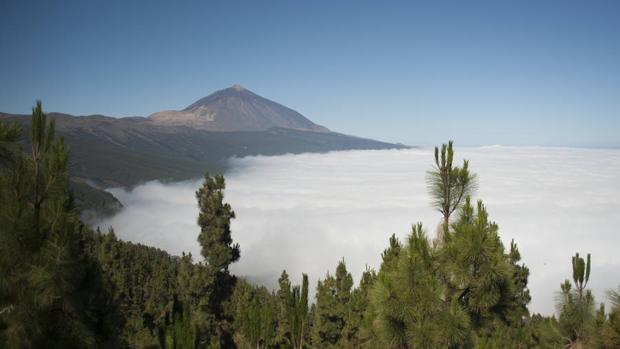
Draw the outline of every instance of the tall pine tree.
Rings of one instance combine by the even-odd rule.
[[[198,238],[201,248],[201,254],[205,258],[208,289],[204,302],[201,307],[206,314],[205,319],[208,324],[208,334],[203,340],[208,339],[210,345],[219,348],[234,346],[232,335],[232,327],[230,315],[225,312],[225,304],[232,294],[236,279],[229,271],[229,265],[237,261],[240,257],[240,250],[238,244],[233,243],[230,226],[235,215],[230,205],[224,202],[225,181],[223,176],[219,175],[212,177],[207,173],[204,178],[203,186],[196,193],[199,209],[198,224],[201,229]]]
[[[28,154],[14,151],[6,152],[13,147],[8,142],[17,140],[16,127],[0,126],[2,141],[2,156],[5,161],[0,178],[0,347],[17,348],[35,347],[56,348],[88,348],[114,345],[115,331],[108,321],[110,314],[114,313],[106,287],[101,278],[99,266],[86,253],[85,247],[87,232],[73,208],[68,186],[68,149],[62,139],[55,138],[54,120],[49,123],[39,101],[33,109],[29,140],[30,150]]]
[[[317,287],[316,302],[312,332],[312,339],[313,347],[318,348],[333,348],[342,347],[346,337],[344,332],[349,316],[349,304],[353,282],[352,276],[347,270],[343,259],[338,265],[334,276],[327,274],[324,280],[319,280]]]
[[[291,286],[287,273],[284,270],[279,280],[280,287],[277,293],[278,309],[278,320],[277,337],[278,347],[285,348],[301,349],[305,347],[307,343],[308,331],[309,327],[308,314],[309,309],[308,304],[308,278],[306,274],[302,274],[302,282],[301,286]]]

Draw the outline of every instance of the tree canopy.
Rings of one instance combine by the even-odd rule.
[[[366,266],[357,285],[343,258],[316,283],[314,303],[309,297],[309,276],[302,274],[300,284],[294,286],[284,270],[274,290],[231,273],[230,266],[240,259],[240,246],[234,242],[231,223],[236,214],[225,200],[225,177],[206,175],[197,193],[200,258],[196,261],[190,253],[175,257],[162,250],[118,239],[113,229],[106,232],[88,229],[79,219],[68,182],[69,148],[55,134],[54,120],[48,120],[39,101],[33,109],[28,140],[17,125],[0,123],[0,348],[348,348],[578,348],[611,349],[620,347],[620,288],[609,291],[610,308],[597,304],[588,286],[593,270],[591,254],[576,254],[571,258],[572,273],[557,293],[557,312],[552,317],[529,313],[528,271],[515,241],[505,248],[499,230],[482,201],[470,198],[476,186],[476,176],[469,172],[469,162],[455,168],[452,141],[434,150],[434,168],[427,176],[433,204],[442,214],[442,234],[432,241],[421,223],[416,223],[403,241],[393,234],[388,240],[377,271]]]

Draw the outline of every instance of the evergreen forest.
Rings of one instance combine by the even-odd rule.
[[[595,299],[587,283],[596,276],[596,258],[585,251],[571,251],[572,274],[557,282],[555,316],[530,313],[529,269],[522,261],[516,241],[505,246],[500,237],[500,226],[491,219],[492,208],[473,198],[478,184],[474,163],[456,163],[452,141],[435,148],[426,176],[433,207],[441,214],[442,224],[431,230],[416,222],[405,239],[389,238],[381,255],[381,265],[376,269],[367,268],[356,284],[343,258],[315,284],[310,286],[307,275],[290,275],[283,269],[274,291],[235,275],[228,268],[244,255],[230,228],[236,212],[225,200],[226,181],[222,175],[205,175],[202,187],[197,192],[200,255],[173,256],[159,249],[118,239],[114,231],[94,231],[82,222],[69,183],[69,147],[56,135],[54,120],[48,119],[39,101],[33,109],[28,135],[16,123],[0,122],[0,348],[282,348],[293,349],[316,348],[481,348],[567,348],[620,349],[620,288],[609,290],[607,299]],[[309,299],[309,287],[316,289],[316,299]]]

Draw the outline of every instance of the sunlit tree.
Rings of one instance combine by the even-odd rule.
[[[568,344],[575,345],[581,345],[592,330],[593,326],[595,311],[595,302],[591,290],[586,288],[589,280],[591,267],[591,258],[589,253],[585,261],[578,253],[572,258],[573,284],[568,280],[561,284],[561,290],[556,299],[556,305],[559,316],[559,326]]]
[[[370,339],[375,342],[366,345],[369,347],[396,348],[449,348],[463,346],[470,342],[469,317],[457,301],[446,302],[444,298],[444,287],[437,275],[437,257],[420,224],[414,226],[406,244],[396,256],[397,262],[379,272],[370,294],[370,305],[374,311],[372,325],[375,338]]]
[[[450,140],[448,144],[443,144],[441,148],[435,147],[434,152],[435,168],[427,173],[427,182],[429,193],[432,199],[432,205],[437,208],[443,217],[443,230],[448,229],[449,220],[451,216],[464,202],[465,198],[472,195],[477,187],[476,175],[469,171],[469,161],[464,159],[462,167],[453,166],[454,159],[453,142]]]

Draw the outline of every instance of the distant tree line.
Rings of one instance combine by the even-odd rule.
[[[591,274],[591,255],[572,257],[572,280],[565,280],[557,294],[557,317],[529,313],[528,268],[523,264],[515,241],[505,248],[500,238],[498,226],[491,220],[483,201],[471,201],[478,182],[467,161],[455,167],[452,141],[434,150],[435,167],[426,175],[433,204],[444,217],[433,239],[420,223],[415,224],[404,242],[392,236],[381,256],[383,260],[378,270],[366,268],[356,286],[343,259],[317,283],[314,303],[309,300],[309,283],[305,273],[297,283],[283,270],[276,291],[252,284],[230,273],[229,266],[240,258],[240,248],[232,239],[230,225],[236,214],[224,200],[225,178],[206,174],[202,187],[197,191],[200,258],[196,262],[191,254],[172,256],[158,249],[117,239],[112,229],[106,232],[92,231],[80,221],[69,186],[67,145],[55,136],[54,121],[48,121],[39,101],[33,109],[28,152],[22,148],[23,132],[16,124],[0,123],[0,348],[395,348],[620,348],[620,290],[609,290],[610,312],[597,305],[588,285]]]

